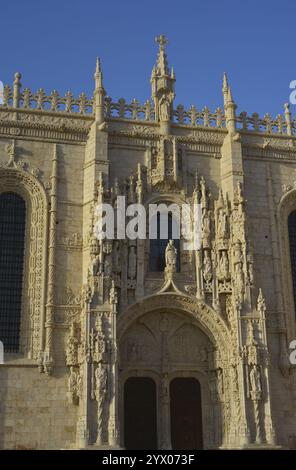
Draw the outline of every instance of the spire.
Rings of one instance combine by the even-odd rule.
[[[103,88],[103,75],[101,69],[101,64],[100,59],[98,56],[96,59],[96,70],[94,75],[95,83],[95,87],[96,89],[101,88]]]
[[[234,101],[232,95],[231,88],[229,87],[228,86],[227,99],[228,104],[234,104]]]
[[[101,68],[101,63],[99,58],[97,56],[96,63],[96,68],[94,76],[95,81],[94,102],[94,109],[96,120],[99,124],[103,123],[104,121],[104,98],[106,94],[105,90],[103,86],[103,76]]]
[[[226,126],[230,133],[235,133],[236,123],[235,125],[236,119],[235,113],[236,107],[236,105],[234,101],[229,83],[227,74],[224,71],[223,80],[223,84],[222,91],[223,93],[224,107],[226,119]]]
[[[165,36],[161,34],[161,35],[155,38],[155,40],[159,45],[159,50],[157,58],[157,65],[158,73],[161,75],[169,75],[169,71],[166,53],[165,52],[165,48],[168,42]]]
[[[229,89],[228,78],[226,72],[224,72],[223,77],[223,85],[222,90],[224,103],[224,107],[226,106],[228,99],[228,87]]]

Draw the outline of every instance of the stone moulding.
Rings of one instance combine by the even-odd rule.
[[[24,271],[22,307],[21,318],[21,352],[38,361],[44,330],[44,322],[45,288],[47,257],[47,237],[48,215],[48,202],[46,193],[40,182],[31,174],[25,171],[14,168],[0,168],[0,193],[8,191],[12,191],[17,193],[24,198],[26,204],[27,218],[25,238],[25,255],[28,265]]]

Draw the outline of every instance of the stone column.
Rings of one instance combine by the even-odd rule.
[[[160,399],[161,421],[161,439],[160,446],[162,450],[168,450],[172,449],[171,440],[171,436],[170,413],[170,395],[168,373],[163,373],[161,380],[161,392]]]

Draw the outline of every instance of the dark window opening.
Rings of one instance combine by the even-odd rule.
[[[24,200],[17,194],[9,192],[0,194],[0,339],[3,343],[5,352],[18,352],[19,348],[20,324],[22,292],[23,271],[24,249],[26,208]]]

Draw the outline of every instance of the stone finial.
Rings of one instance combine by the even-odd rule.
[[[13,83],[13,107],[17,108],[18,106],[19,108],[20,95],[21,81],[20,83],[21,76],[22,78],[21,73],[17,72],[15,74],[15,79]]]
[[[99,58],[97,56],[96,63],[96,68],[94,76],[95,81],[94,102],[94,109],[96,121],[98,124],[102,124],[104,122],[105,118],[104,113],[105,101],[105,97],[106,93],[104,88],[103,85],[103,76],[101,68],[101,63]]]
[[[285,118],[287,129],[287,135],[292,135],[292,131],[291,118],[290,106],[289,103],[285,103],[284,106],[285,114]]]
[[[226,120],[226,126],[230,134],[233,135],[236,133],[236,114],[235,112],[237,107],[234,101],[229,83],[228,78],[226,73],[224,73],[223,80],[223,85],[222,89],[223,93],[224,105]]]
[[[98,56],[96,59],[96,68],[94,76],[95,81],[95,85],[96,89],[101,88],[103,88],[103,74],[102,74],[100,58]]]
[[[168,42],[166,38],[162,33],[161,35],[155,38],[155,40],[159,45],[159,50],[157,60],[157,70],[160,75],[169,75],[169,71],[166,53],[165,50],[165,46],[166,46]]]

